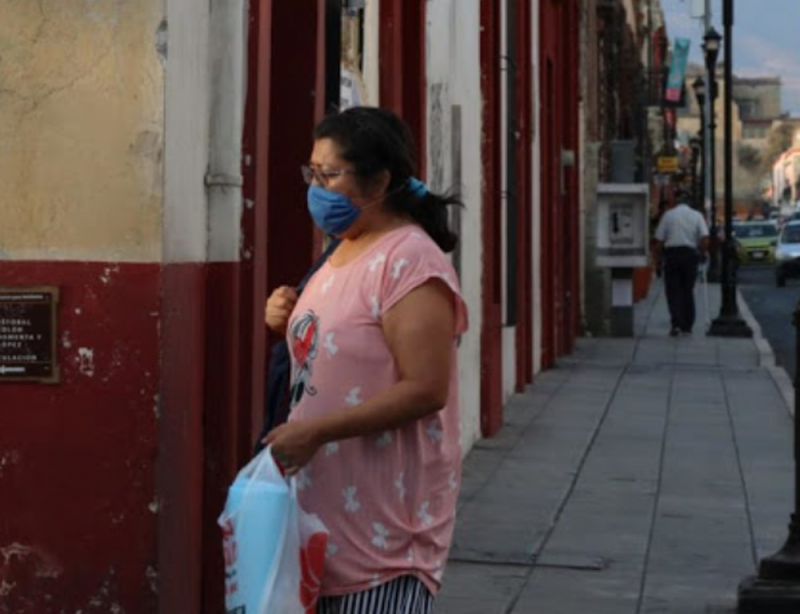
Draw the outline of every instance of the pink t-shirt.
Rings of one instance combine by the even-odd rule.
[[[331,533],[321,594],[338,595],[361,591],[406,574],[416,575],[434,593],[438,590],[451,543],[460,478],[461,462],[456,347],[454,338],[449,400],[445,409],[393,431],[331,443],[321,448],[297,478],[302,509],[319,515]],[[382,316],[409,292],[432,279],[441,279],[454,291],[458,336],[467,329],[466,307],[460,295],[457,277],[448,258],[421,228],[411,224],[388,233],[349,264],[337,268],[327,262],[311,279],[291,316],[287,336],[292,359],[291,421],[305,419],[364,402],[399,381],[398,369],[382,333]]]

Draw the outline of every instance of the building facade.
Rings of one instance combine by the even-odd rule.
[[[783,149],[773,150],[773,141],[779,137],[783,125],[793,121],[781,111],[781,100],[782,86],[780,78],[767,76],[747,78],[734,76],[732,97],[734,206],[738,216],[745,216],[759,206],[770,186],[770,177],[773,163]],[[715,144],[716,193],[718,218],[722,219],[722,204],[724,197],[724,139],[723,126],[725,109],[724,102],[726,85],[723,73],[718,71],[718,96],[713,107],[717,126]],[[692,65],[687,72],[686,87],[688,93],[686,107],[679,112],[677,137],[681,142],[688,143],[689,139],[700,134],[701,124],[700,110],[692,91],[692,83],[699,76],[705,77],[705,71],[701,66]]]
[[[583,0],[581,6],[581,110],[582,188],[581,192],[583,301],[581,315],[582,328],[592,335],[608,335],[611,331],[611,271],[594,265],[598,222],[596,212],[597,189],[599,183],[651,182],[655,154],[665,143],[665,117],[663,111],[664,72],[667,62],[667,37],[664,13],[658,0]],[[648,268],[641,273],[646,280],[651,275]],[[658,193],[654,185],[651,192]]]

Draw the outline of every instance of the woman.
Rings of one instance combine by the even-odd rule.
[[[272,431],[265,440],[288,474],[297,474],[300,502],[305,510],[318,514],[331,532],[318,614],[361,612],[372,614],[428,613],[440,584],[451,541],[460,476],[457,339],[467,328],[466,310],[452,265],[446,255],[458,241],[447,225],[449,204],[461,204],[452,197],[434,195],[415,177],[414,145],[408,127],[392,112],[363,106],[326,118],[316,127],[310,164],[302,170],[308,184],[308,209],[319,228],[342,241],[299,298],[288,286],[277,289],[267,302],[266,321],[273,330],[286,333],[292,357],[291,411],[288,422]]]

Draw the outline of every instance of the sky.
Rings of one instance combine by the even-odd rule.
[[[734,0],[733,53],[733,73],[742,76],[780,76],[783,82],[783,110],[800,117],[800,0]],[[702,21],[691,17],[692,0],[661,0],[667,20],[668,35],[672,41],[678,36],[691,39],[691,62],[702,63]],[[713,26],[722,34],[722,0],[712,0]]]

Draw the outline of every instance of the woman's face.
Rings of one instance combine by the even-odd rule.
[[[343,236],[349,237],[356,236],[370,227],[373,218],[383,208],[382,203],[389,180],[388,173],[378,181],[367,184],[356,175],[353,165],[344,159],[341,155],[339,146],[332,140],[328,138],[323,138],[315,141],[310,160],[309,165],[315,172],[314,184],[347,196],[356,207],[364,210],[353,225]]]
[[[359,201],[363,200],[364,195],[360,187],[353,165],[342,158],[337,144],[332,139],[324,138],[316,141],[311,155],[309,166],[315,171],[315,179],[314,184],[347,196],[358,206]]]

